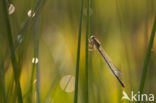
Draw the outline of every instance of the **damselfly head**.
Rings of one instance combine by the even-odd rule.
[[[94,45],[96,45],[96,47],[99,47],[101,44],[97,38],[95,36],[91,35],[90,38],[90,42]]]
[[[93,44],[96,37],[92,35],[91,35],[89,39],[92,44]]]
[[[90,40],[96,38],[95,36],[91,35],[90,38]]]

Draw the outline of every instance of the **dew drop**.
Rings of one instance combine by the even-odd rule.
[[[27,14],[29,18],[30,17],[34,17],[35,16],[35,12],[33,10],[29,10]]]
[[[38,58],[34,58],[32,59],[32,63],[38,64],[37,63],[39,62]]]
[[[14,13],[15,11],[15,6],[12,4],[10,4],[8,10],[8,14],[10,15]]]
[[[60,84],[61,89],[64,90],[64,91],[69,93],[74,91],[75,79],[75,77],[71,75],[65,75],[67,76],[63,76],[61,79]]]
[[[18,34],[20,35],[17,35],[17,41],[18,43],[22,43],[23,39],[22,40],[22,35]]]

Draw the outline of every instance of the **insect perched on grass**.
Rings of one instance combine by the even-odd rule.
[[[102,47],[101,44],[98,39],[94,36],[90,36],[89,41],[90,45],[88,46],[92,48],[96,47],[99,52],[102,56],[107,64],[109,68],[113,74],[117,79],[122,86],[123,88],[124,86],[124,85],[121,80],[120,77],[120,72],[112,61],[109,57],[105,51]]]

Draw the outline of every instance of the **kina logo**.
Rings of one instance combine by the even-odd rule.
[[[124,100],[125,99],[129,101],[142,101],[143,102],[144,101],[149,102],[147,101],[151,102],[149,101],[153,102],[155,101],[155,99],[154,94],[141,94],[140,92],[134,93],[135,92],[131,91],[131,96],[129,97],[125,91],[123,91],[123,95],[121,99]]]

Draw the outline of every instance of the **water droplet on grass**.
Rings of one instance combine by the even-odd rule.
[[[65,75],[67,76],[63,76],[60,82],[60,85],[61,89],[65,91],[66,92],[73,92],[74,90],[75,81],[75,77],[71,75]]]
[[[38,64],[37,63],[39,62],[38,58],[34,58],[32,59],[32,63]]]
[[[29,10],[27,14],[29,18],[30,17],[34,17],[35,16],[35,12],[33,10]]]
[[[22,43],[23,39],[22,40],[22,35],[18,34],[20,35],[17,35],[17,41],[19,44]]]
[[[8,14],[10,15],[14,13],[15,11],[15,6],[12,4],[10,4],[8,10]]]

